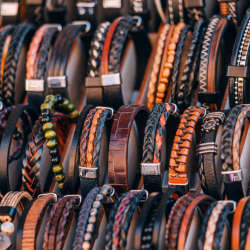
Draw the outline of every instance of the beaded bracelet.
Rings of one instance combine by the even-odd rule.
[[[65,177],[65,173],[63,171],[63,166],[59,163],[58,150],[58,144],[57,135],[54,129],[54,125],[50,121],[50,114],[54,108],[56,111],[60,111],[64,113],[69,114],[70,119],[75,123],[79,115],[78,111],[74,107],[73,103],[70,103],[68,99],[64,98],[60,95],[49,95],[45,98],[45,102],[41,106],[41,114],[38,120],[42,123],[42,128],[45,134],[45,138],[47,139],[46,145],[49,149],[49,152],[52,157],[51,161],[53,165],[52,169],[55,175],[55,179],[58,183],[57,185],[60,190],[62,189]]]

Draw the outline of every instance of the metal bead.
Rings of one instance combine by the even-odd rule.
[[[94,201],[93,204],[94,209],[95,208],[99,208],[101,206],[101,202],[99,201]]]
[[[85,241],[82,245],[82,249],[85,250],[89,250],[91,246],[91,244],[89,242]]]
[[[89,224],[90,223],[93,223],[93,225],[96,221],[96,216],[90,216],[88,219]]]
[[[8,235],[12,234],[15,230],[15,227],[13,223],[8,221],[4,222],[3,222],[1,226],[1,232],[7,235]]]
[[[51,162],[54,166],[55,165],[60,163],[60,160],[58,156],[53,157],[51,158]]]
[[[185,82],[184,84],[183,82],[180,86],[180,90],[183,90],[181,91],[185,90],[186,86]]]
[[[179,92],[178,94],[178,98],[181,99],[185,98],[184,97],[184,96],[183,92]]]

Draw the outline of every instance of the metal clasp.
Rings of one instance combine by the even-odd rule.
[[[243,174],[241,169],[237,170],[229,171],[221,171],[222,179],[223,182],[226,183],[238,182],[243,180]]]
[[[162,175],[163,169],[162,163],[141,163],[141,174],[145,176],[146,175]]]
[[[135,19],[137,19],[136,27],[140,27],[142,24],[142,17],[140,16],[136,16],[136,15],[132,17]]]
[[[188,193],[190,189],[190,185],[188,179],[187,182],[183,184],[178,183],[174,183],[168,182],[168,186],[171,188],[173,188],[177,186],[178,188],[178,186],[183,188],[186,194],[187,193]]]
[[[233,204],[233,208],[232,211],[229,212],[231,213],[235,212],[237,205],[236,201],[230,200],[219,200],[218,203],[222,204],[226,204],[224,203],[229,204]]]
[[[196,146],[196,153],[197,157],[199,155],[206,154],[210,153],[217,154],[217,144],[213,142],[209,142],[205,143],[200,143],[200,144]]]
[[[77,2],[76,7],[77,5],[78,14],[82,16],[85,15],[94,15],[95,12],[94,9],[97,4],[97,1],[92,1],[94,2],[87,3],[81,2]]]
[[[63,76],[56,76],[48,77],[47,79],[48,87],[51,88],[66,88],[67,86],[67,76],[65,75]]]
[[[79,166],[79,176],[85,178],[89,178],[94,179],[99,178],[99,167],[93,168],[91,168]]]
[[[82,199],[81,195],[66,195],[63,197],[76,198],[78,197],[79,199],[79,203],[75,206],[80,206],[81,202],[82,204]]]
[[[103,203],[115,203],[117,201],[118,197],[118,196],[114,188],[113,187],[111,193],[109,193],[106,195],[104,197]]]
[[[36,79],[26,79],[25,82],[25,89],[26,91],[35,92],[44,92],[44,80]]]
[[[55,203],[57,200],[57,194],[53,193],[46,193],[38,195],[38,198],[45,196],[51,195],[55,197]]]
[[[82,25],[86,25],[86,27],[84,31],[86,33],[88,33],[90,31],[91,27],[91,23],[87,21],[75,21],[71,23],[73,24],[71,25],[80,25],[78,26]]]
[[[203,107],[198,107],[204,110],[204,114],[203,115],[199,117],[199,119],[203,119],[207,114],[207,109]]]
[[[111,110],[111,117],[107,119],[112,119],[114,116],[114,109],[109,107],[99,106],[95,107],[97,109],[106,109]]]
[[[121,85],[122,83],[121,75],[120,73],[117,73],[113,74],[105,74],[101,76],[101,82],[103,87],[110,86]]]

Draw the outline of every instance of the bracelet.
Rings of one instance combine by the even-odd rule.
[[[217,111],[207,114],[203,119],[201,130],[201,139],[199,144],[196,148],[196,153],[199,157],[199,175],[201,182],[201,186],[204,193],[213,197],[218,200],[223,199],[223,194],[221,190],[221,181],[217,178],[218,174],[216,170],[217,157],[220,157],[220,145],[217,144],[216,141],[217,134],[219,133],[219,127],[224,124],[225,120],[225,116],[229,111]]]
[[[247,105],[237,105],[230,111],[226,118],[223,129],[221,146],[222,178],[223,183],[224,181],[225,190],[224,192],[228,199],[238,201],[247,194],[248,186],[243,186],[243,178],[242,170],[240,166],[240,142],[245,119],[249,116],[250,107]]]
[[[135,122],[137,126],[139,138],[138,139],[139,156],[141,156],[142,149],[143,143],[144,131],[149,114],[148,109],[143,105],[124,105],[118,109],[113,122],[111,132],[109,145],[108,166],[108,170],[109,184],[115,189],[117,193],[123,193],[129,191],[132,187],[129,186],[128,179],[129,171],[131,171],[128,165],[128,152],[129,136],[133,126],[133,122]],[[131,185],[137,187],[143,184],[139,183],[140,179],[140,176],[135,176],[134,183]]]
[[[250,24],[250,12],[248,11],[241,23],[240,27],[239,27],[236,39],[235,39],[231,62],[228,68],[227,76],[229,77],[228,81],[229,87],[229,100],[231,108],[239,104],[249,103],[249,99],[247,96],[247,81],[248,75],[249,55],[249,45],[250,41],[248,36],[249,32]]]
[[[169,185],[181,185],[188,189],[189,181],[186,172],[186,164],[190,146],[192,141],[193,134],[197,125],[198,119],[205,115],[205,110],[201,108],[197,107],[190,107],[186,109],[182,116],[174,141],[171,153],[171,156],[169,164]],[[197,132],[196,135],[197,137]]]
[[[150,192],[162,192],[162,181],[164,169],[162,165],[161,158],[162,142],[163,132],[166,128],[167,136],[167,141],[166,162],[168,163],[170,158],[170,154],[174,139],[180,120],[176,105],[174,104],[156,104],[152,110],[146,124],[144,140],[143,147],[143,153],[141,167],[141,172],[143,176],[144,188]],[[154,174],[151,174],[153,170]]]
[[[204,39],[202,47],[200,65],[199,80],[198,101],[202,103],[202,106],[208,110],[213,111],[221,108],[222,103],[227,87],[225,80],[222,76],[226,75],[226,68],[223,67],[221,71],[221,76],[218,76],[217,72],[219,60],[219,53],[223,47],[225,50],[223,58],[223,65],[228,65],[230,60],[229,51],[233,49],[232,37],[236,37],[237,28],[233,20],[230,16],[228,18],[218,17],[213,17],[208,26]],[[224,40],[225,46],[221,45]]]
[[[170,23],[172,24],[176,24],[180,22],[183,22],[184,24],[184,5],[183,0],[168,0],[168,7]]]
[[[237,8],[237,4],[238,0],[234,1],[218,0],[220,9],[220,15],[227,16],[229,15],[233,17],[232,18],[236,20],[236,22],[238,21]]]

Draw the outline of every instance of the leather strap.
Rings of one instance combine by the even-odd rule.
[[[37,26],[41,26],[45,22],[44,9],[45,5],[45,1],[43,0],[41,1],[33,2],[33,4],[28,4],[27,7],[27,16],[28,22],[33,24]]]
[[[173,24],[177,24],[179,22],[184,22],[184,5],[183,0],[177,1],[179,0],[172,0],[168,1],[168,7],[170,23]]]
[[[33,125],[38,118],[38,115],[36,111],[33,106],[29,105],[22,105],[18,104],[11,113],[6,124],[6,127],[3,134],[1,142],[0,159],[1,157],[0,166],[0,189],[2,194],[6,194],[10,190],[9,177],[9,157],[11,148],[11,144],[13,136],[16,130],[16,125],[19,119],[20,119],[24,112],[28,114],[30,118],[31,122]]]
[[[37,237],[43,221],[46,213],[49,206],[56,202],[56,195],[51,194],[47,194],[47,195],[42,196],[34,201],[31,207],[28,212],[23,226],[22,235],[22,241],[21,243],[22,249],[27,250],[32,249],[36,249],[36,243]]]
[[[225,1],[221,0],[219,1],[220,11],[220,15],[226,16],[231,15],[236,21],[236,23],[238,19],[237,6],[237,1]]]
[[[123,105],[117,112],[114,119],[111,131],[110,141],[109,146],[108,169],[109,183],[118,193],[122,193],[128,191],[131,187],[128,186],[128,173],[129,169],[128,162],[128,149],[129,137],[132,127],[134,121],[137,125],[139,140],[138,146],[139,152],[139,156],[142,155],[141,152],[143,143],[144,131],[149,114],[148,109],[143,105]]]

